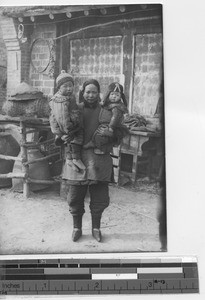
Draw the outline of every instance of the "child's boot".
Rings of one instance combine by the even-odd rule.
[[[78,216],[73,216],[73,226],[74,228],[73,227],[72,238],[73,242],[76,242],[82,235],[82,215],[76,215]]]
[[[86,169],[85,165],[83,163],[80,159],[74,159],[72,160],[74,165],[78,167],[79,169],[84,170]]]
[[[74,163],[71,159],[66,159],[67,164],[75,171],[79,172],[79,169]]]
[[[95,148],[94,151],[95,154],[99,154],[100,155],[105,154],[105,152],[97,148]]]

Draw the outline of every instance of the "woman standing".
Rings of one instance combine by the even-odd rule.
[[[111,182],[112,168],[112,160],[110,156],[110,152],[113,144],[108,142],[105,153],[101,154],[95,154],[93,148],[83,149],[81,154],[82,156],[82,160],[86,168],[85,170],[80,170],[76,171],[72,169],[72,167],[65,163],[63,167],[62,176],[63,179],[67,179],[70,186],[69,189],[68,198],[69,210],[73,218],[73,228],[72,239],[75,243],[82,235],[82,218],[85,211],[84,208],[84,202],[87,191],[89,190],[90,200],[90,208],[92,223],[92,235],[99,243],[101,240],[100,224],[103,211],[109,204],[109,196],[108,183]],[[100,87],[98,81],[93,79],[85,82],[80,93],[80,102],[79,106],[81,111],[84,133],[84,140],[83,144],[85,145],[90,142],[94,133],[98,127],[102,119],[111,119],[111,113],[102,108],[100,104]]]

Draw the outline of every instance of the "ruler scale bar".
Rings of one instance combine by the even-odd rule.
[[[24,284],[18,281],[12,281],[8,283],[3,280],[1,284],[4,289],[6,288],[10,291],[16,291],[16,290],[20,291],[27,290],[31,291],[40,290],[59,290],[57,289],[74,291],[83,290],[114,290],[118,289],[131,290],[157,290],[166,289],[173,290],[182,288],[183,290],[190,289],[198,290],[198,284],[196,279],[182,280],[178,281],[173,279],[165,280],[118,280],[120,281],[112,280],[101,280],[97,281],[81,280],[75,283],[76,282],[64,280],[60,281],[45,281],[30,281]]]
[[[35,295],[42,294],[46,295],[65,294],[145,294],[184,293],[199,293],[198,267],[196,258],[192,257],[173,258],[173,257],[164,258],[122,259],[48,259],[4,260],[0,261],[0,294],[11,295]]]

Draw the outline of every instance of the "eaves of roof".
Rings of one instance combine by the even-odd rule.
[[[38,16],[49,15],[50,13],[54,14],[69,13],[88,10],[93,9],[100,9],[113,6],[114,5],[78,5],[62,6],[58,5],[60,6],[12,6],[14,7],[8,6],[0,7],[0,14],[5,16],[12,17],[23,17]]]

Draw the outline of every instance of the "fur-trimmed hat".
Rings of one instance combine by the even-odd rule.
[[[111,92],[120,92],[121,94],[121,99],[122,99],[125,106],[127,107],[127,103],[123,90],[123,86],[117,82],[115,82],[111,83],[108,87],[108,89],[103,101],[103,106],[107,104],[109,99],[109,96]]]
[[[72,76],[72,75],[69,74],[64,71],[66,70],[62,70],[61,72],[56,79],[56,84],[58,89],[62,84],[65,84],[63,83],[67,82],[71,81],[73,84],[74,86],[74,80]]]
[[[123,93],[123,86],[117,82],[115,82],[111,83],[108,87],[108,91],[109,93],[112,92],[118,92]]]

